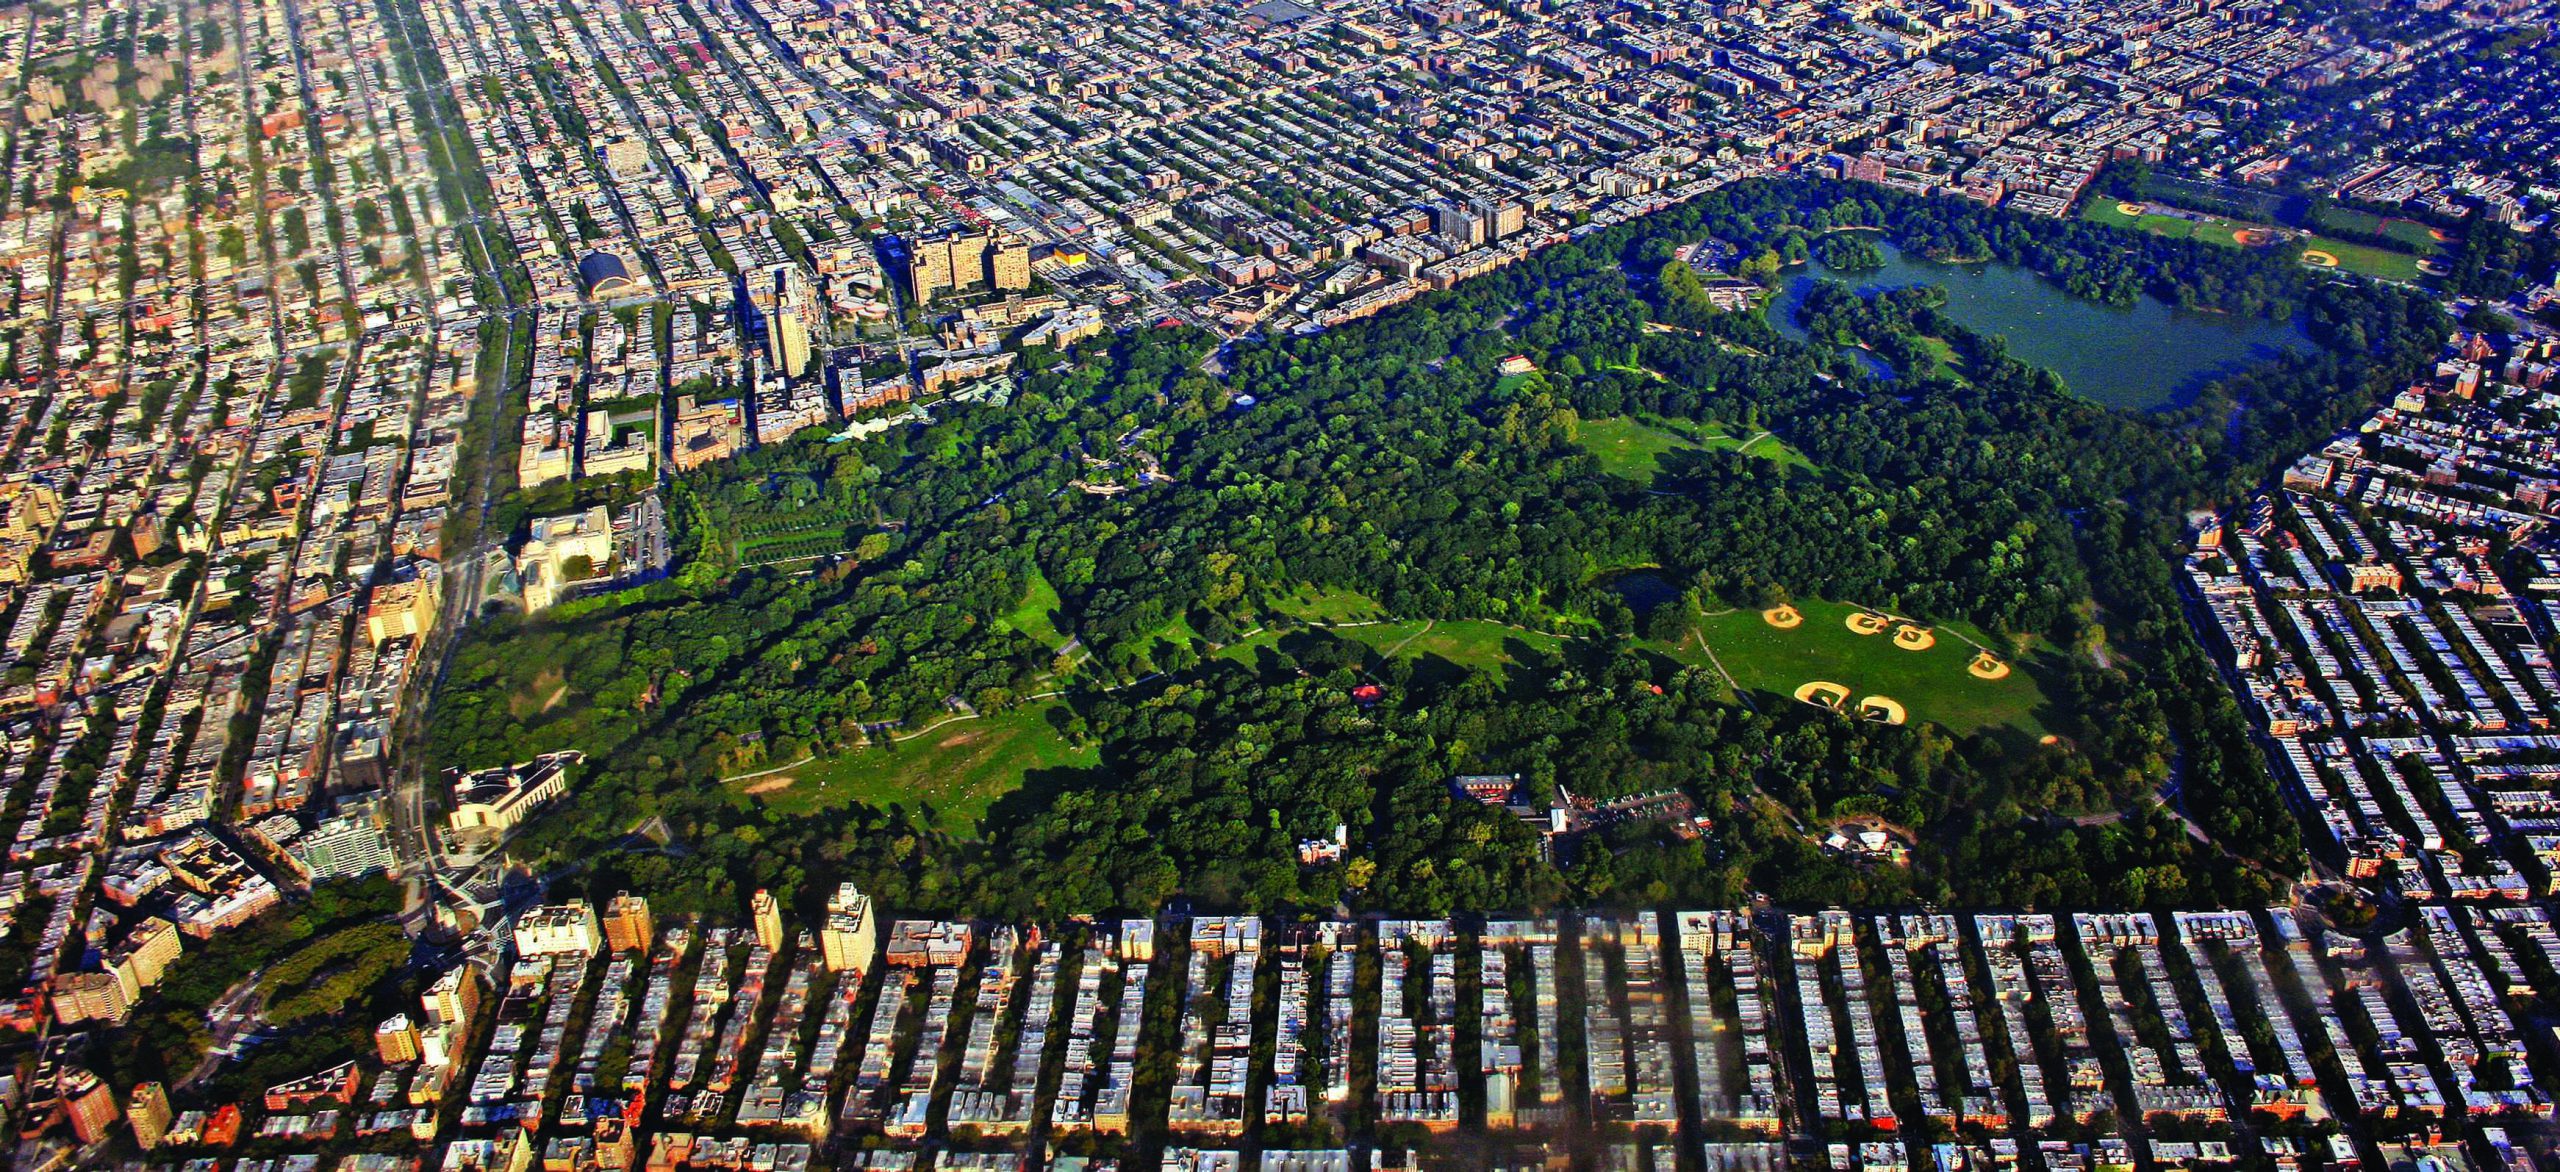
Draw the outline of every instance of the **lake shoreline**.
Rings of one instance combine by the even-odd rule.
[[[2075,394],[2108,407],[2139,411],[2174,409],[2192,403],[2203,387],[2218,378],[2289,351],[2309,350],[2311,341],[2297,322],[2277,322],[2180,306],[2146,296],[2127,307],[2078,298],[2041,273],[1991,260],[1947,261],[1928,259],[1886,243],[1887,264],[1876,271],[1839,272],[1813,260],[1789,266],[1778,292],[1763,305],[1772,327],[1801,342],[1809,337],[1795,318],[1817,280],[1835,280],[1866,293],[1927,285],[1945,288],[1949,299],[1941,311],[1967,328],[1999,338],[2021,360],[2054,371]]]

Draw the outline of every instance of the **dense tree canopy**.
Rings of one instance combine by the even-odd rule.
[[[577,800],[523,842],[534,853],[588,852],[660,817],[684,848],[606,859],[589,877],[717,906],[756,884],[815,898],[836,876],[858,877],[898,909],[1059,913],[1149,907],[1177,893],[1222,906],[1369,904],[1415,911],[1550,902],[1728,898],[1750,886],[1797,898],[2141,904],[2249,897],[2300,856],[2292,821],[2178,612],[2169,544],[2182,510],[2233,492],[2378,401],[2429,359],[2447,323],[2429,301],[2393,289],[2323,281],[2254,254],[1820,181],[1751,182],[1575,241],[1375,320],[1321,335],[1237,344],[1209,365],[1211,340],[1182,330],[1140,331],[1034,372],[1006,406],[946,407],[934,423],[857,443],[779,444],[679,479],[671,499],[683,568],[646,589],[487,625],[459,655],[438,699],[430,748],[442,763],[476,767],[570,746],[592,754]],[[1599,575],[1629,565],[1740,603],[1774,590],[1860,601],[2114,655],[2070,669],[2056,746],[1851,723],[1806,709],[1764,714],[1623,637],[1638,620]],[[2084,296],[2120,301],[2148,293],[2230,312],[2300,315],[2319,353],[2228,378],[2179,411],[2136,416],[2087,402],[1941,314],[1933,292],[1816,291],[1797,344],[1754,313],[1717,313],[1673,250],[1712,237],[1751,272],[1804,257],[1825,231],[1854,224],[1921,253],[2024,263]],[[1101,765],[1031,786],[998,806],[979,841],[951,841],[894,809],[781,819],[716,784],[728,772],[848,747],[960,701],[994,712],[1045,686],[1059,649],[1004,621],[1043,582],[1092,661],[1069,678],[1069,734],[1100,744]],[[1264,662],[1202,661],[1202,649],[1286,620],[1272,602],[1302,584],[1361,593],[1401,616],[1490,620],[1585,638],[1500,676],[1357,662],[1356,649],[1305,631]],[[1515,817],[1449,799],[1450,773],[1507,770],[1600,796],[1679,787],[1717,823],[1703,838],[1623,827],[1551,861]],[[1770,429],[1814,464],[1810,470],[1722,451],[1674,452],[1651,485],[1605,474],[1579,441],[1583,420],[1622,414]],[[1849,811],[1886,814],[1922,837],[1915,869],[1862,871],[1818,857],[1799,820]],[[2151,798],[2177,759],[2181,810],[2229,850],[2197,847]],[[1351,858],[1301,869],[1293,846],[1343,823]],[[2074,829],[2047,812],[2118,807],[2124,822]],[[772,551],[800,554],[814,529],[842,557],[765,563]],[[1854,344],[1893,367],[1882,379],[1842,352]],[[1345,700],[1355,678],[1384,682],[1367,707]],[[1515,353],[1539,373],[1497,378]]]

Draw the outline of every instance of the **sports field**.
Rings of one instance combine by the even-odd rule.
[[[2425,223],[2397,217],[2389,218],[2349,208],[2332,207],[2319,212],[2314,218],[2320,227],[2357,235],[2383,235],[2399,242],[2421,255],[2441,254],[2451,239]]]
[[[2097,196],[2089,200],[2081,214],[2085,220],[2181,239],[2193,239],[2227,247],[2246,247],[2281,234],[2293,237],[2278,246],[2309,268],[2335,268],[2388,280],[2415,283],[2423,277],[2419,256],[2310,234],[2295,233],[2272,226],[2199,213],[2186,213],[2155,202],[2124,202]]]
[[[1788,630],[1774,626],[1757,610],[1747,608],[1702,618],[1699,631],[1716,661],[1763,705],[1793,704],[1796,691],[1809,682],[1836,683],[1846,690],[1852,708],[1860,698],[1879,694],[1901,703],[1912,721],[1932,721],[1960,734],[2002,725],[2040,736],[2047,730],[2037,714],[2047,703],[2030,664],[2017,665],[2002,679],[1984,680],[1967,671],[1976,649],[1967,639],[1992,643],[1965,623],[1933,625],[1934,643],[1923,651],[1897,647],[1892,633],[1854,634],[1846,622],[1862,608],[1815,600],[1794,603],[1802,622]]]

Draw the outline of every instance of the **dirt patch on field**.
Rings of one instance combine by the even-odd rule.
[[[2314,267],[2325,268],[2337,268],[2340,263],[2336,256],[2328,252],[2316,249],[2310,249],[2303,252],[2299,258],[2301,263]]]
[[[1802,702],[1836,710],[1847,701],[1851,693],[1847,687],[1836,682],[1818,680],[1805,682],[1794,691],[1795,698]]]
[[[512,693],[507,700],[510,714],[520,719],[526,719],[553,710],[563,703],[569,689],[565,682],[565,673],[555,667],[541,672],[521,689]]]
[[[2276,243],[2282,238],[2280,234],[2265,229],[2253,228],[2240,228],[2233,231],[2232,236],[2236,244],[2244,248],[2254,248]]]
[[[788,774],[758,780],[745,788],[744,793],[750,796],[767,794],[786,789],[795,783],[796,779]]]
[[[936,743],[935,749],[951,749],[967,745],[979,739],[981,733],[974,730],[956,732]]]

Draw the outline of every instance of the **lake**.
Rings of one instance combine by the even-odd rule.
[[[1887,245],[1885,268],[1861,274],[1836,273],[1816,261],[1790,273],[1782,293],[1770,303],[1769,318],[1785,335],[1805,340],[1795,315],[1817,280],[1834,279],[1868,292],[1933,284],[1948,291],[1947,315],[1971,330],[2001,337],[2014,357],[2057,373],[2075,393],[2111,407],[2139,410],[2182,404],[2215,378],[2259,361],[2312,347],[2297,323],[2189,311],[2148,297],[2125,309],[2078,298],[2028,269],[1995,263],[1943,264],[1908,255]]]

